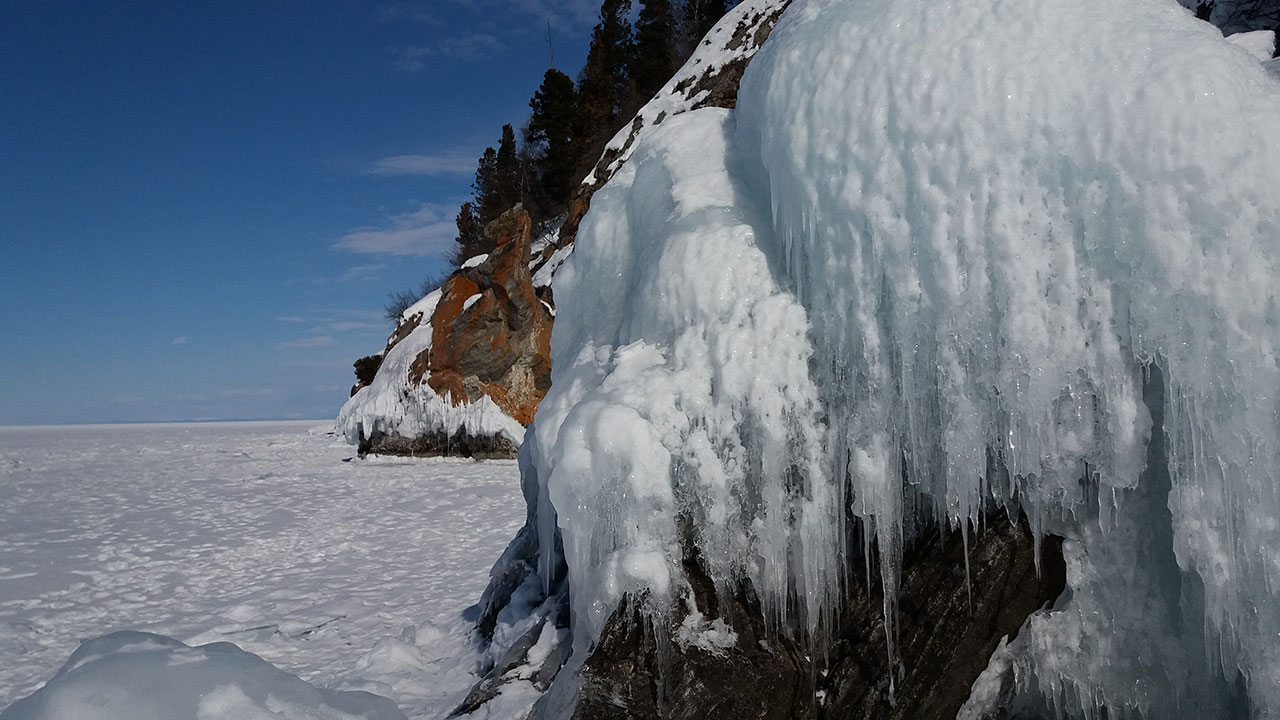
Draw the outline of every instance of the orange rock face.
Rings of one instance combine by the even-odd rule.
[[[528,425],[550,385],[549,347],[553,315],[535,293],[529,268],[531,225],[529,216],[519,205],[486,227],[486,233],[496,241],[496,248],[482,264],[457,271],[442,287],[442,295],[431,320],[433,328],[432,347],[419,356],[410,368],[409,381],[417,385],[424,381],[440,395],[448,394],[454,406],[479,400],[487,394],[502,410],[522,424]]]

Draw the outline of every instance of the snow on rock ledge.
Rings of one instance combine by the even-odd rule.
[[[507,415],[488,397],[463,405],[457,405],[428,386],[409,382],[410,369],[418,358],[430,352],[434,327],[427,322],[419,325],[389,350],[373,382],[360,390],[342,407],[337,419],[337,426],[349,443],[372,451],[405,454],[431,454],[445,452],[454,447],[463,455],[470,438],[503,439],[498,447],[517,446],[523,439],[524,427]],[[441,294],[438,289],[427,296],[421,304],[428,309],[428,318]],[[486,454],[483,446],[475,451]]]
[[[171,638],[143,632],[120,632],[84,642],[44,687],[0,713],[0,720],[283,720],[406,720],[403,714],[391,700],[364,692],[340,692],[317,688],[226,642],[192,647]]]

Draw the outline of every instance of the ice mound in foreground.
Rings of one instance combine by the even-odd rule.
[[[907,1],[796,0],[745,74],[736,112],[699,111],[667,121],[593,201],[573,253],[554,281],[560,312],[552,340],[553,384],[531,432],[545,548],[553,547],[550,506],[558,513],[571,587],[576,648],[586,650],[623,592],[634,591],[661,615],[682,594],[682,548],[693,545],[721,583],[750,578],[771,616],[819,641],[850,576],[847,542],[876,545],[888,598],[916,518],[929,515],[966,527],[992,499],[1021,506],[1038,530],[1066,537],[1069,594],[1008,647],[1023,699],[1038,712],[1144,717],[1280,715],[1280,397],[1280,309],[1280,87],[1256,59],[1172,2],[1157,0],[984,0],[940,6]]]
[[[317,688],[226,642],[193,647],[164,636],[139,632],[118,632],[83,643],[45,687],[0,713],[3,720],[207,720],[404,720],[404,716],[391,700],[364,692],[336,692]]]

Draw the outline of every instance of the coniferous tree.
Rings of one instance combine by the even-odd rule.
[[[473,184],[475,213],[482,227],[522,200],[519,159],[512,127],[508,124],[503,126],[501,139],[497,150],[491,147],[487,148],[478,162],[475,180]]]
[[[513,128],[509,123],[502,127],[501,139],[496,154],[494,192],[499,215],[522,200],[521,171]]]
[[[487,147],[478,162],[474,181],[472,185],[474,202],[473,208],[482,226],[497,216],[494,212],[497,205],[497,151],[492,147]]]
[[[681,60],[676,41],[676,20],[671,0],[642,0],[635,30],[634,53],[630,68],[636,98],[632,104],[638,107],[648,101],[666,82],[677,68]]]
[[[725,0],[685,0],[681,20],[684,58],[689,56],[696,47],[697,43],[705,36],[724,15],[727,11],[728,5]]]
[[[457,217],[458,237],[453,259],[456,266],[470,257],[490,251],[482,228],[519,202],[524,202],[536,222],[564,211],[576,182],[589,171],[608,141],[643,103],[656,93],[691,52],[697,41],[720,19],[732,3],[725,0],[642,0],[634,29],[629,21],[633,0],[602,0],[599,20],[592,33],[586,62],[575,82],[554,67],[545,73],[543,82],[530,101],[531,115],[522,132],[524,143],[518,146],[512,126],[504,124],[498,148],[488,147],[477,162],[472,201],[463,204]]]
[[[459,266],[469,258],[489,251],[488,243],[483,232],[483,225],[477,215],[471,202],[463,202],[456,218],[456,225],[458,232],[456,243],[451,261],[454,266]]]
[[[600,11],[600,21],[593,30],[586,63],[579,77],[578,87],[579,105],[579,136],[584,140],[584,158],[596,156],[621,123],[627,104],[633,93],[629,87],[628,64],[633,54],[633,32],[627,17],[631,8],[631,0],[603,0]],[[582,172],[589,164],[590,160],[583,160],[578,169]]]
[[[539,209],[549,215],[559,212],[567,201],[579,164],[579,144],[576,139],[579,116],[578,94],[570,77],[553,68],[546,71],[543,82],[530,102],[531,112],[525,145],[536,147],[538,153],[534,158],[536,192],[532,193]]]

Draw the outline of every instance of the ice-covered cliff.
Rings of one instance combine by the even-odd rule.
[[[747,70],[735,110],[701,110],[668,120],[632,148],[630,159],[595,197],[553,285],[560,308],[552,340],[552,385],[526,441],[525,475],[542,578],[549,589],[559,567],[567,576],[576,669],[625,597],[657,628],[675,614],[692,623],[669,641],[734,645],[734,630],[676,607],[694,597],[687,561],[695,555],[723,596],[748,580],[775,632],[825,652],[850,587],[876,576],[884,590],[884,651],[892,661],[903,555],[936,520],[970,535],[997,513],[1026,513],[1036,534],[1064,537],[1067,591],[1002,650],[966,711],[975,718],[995,707],[1079,717],[1270,717],[1280,715],[1280,362],[1280,194],[1280,86],[1256,58],[1170,0],[994,0],[926,5],[910,1],[796,0]]]

